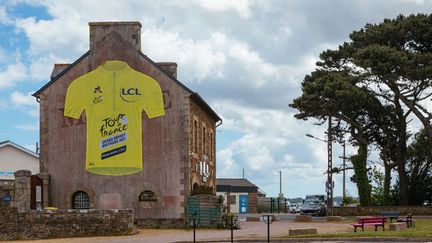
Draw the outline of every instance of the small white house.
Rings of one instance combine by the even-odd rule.
[[[12,199],[9,195],[13,194],[13,185],[15,178],[14,173],[19,170],[29,170],[34,175],[39,173],[39,155],[25,148],[10,141],[4,141],[0,143],[0,201],[7,201]]]
[[[230,178],[216,178],[216,185],[217,195],[223,196],[224,200],[224,205],[229,213],[257,213],[257,207],[258,197],[260,193],[257,186],[246,179]]]

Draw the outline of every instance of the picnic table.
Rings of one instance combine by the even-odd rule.
[[[408,228],[413,225],[412,213],[410,213],[405,217],[407,218],[401,218],[397,219],[397,222],[406,222],[407,226],[407,228]]]
[[[395,211],[382,211],[381,214],[382,218],[383,217],[389,218],[391,223],[392,223],[392,221],[393,219],[398,220],[398,218],[400,214],[399,212]]]

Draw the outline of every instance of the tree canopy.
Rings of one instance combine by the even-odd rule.
[[[297,109],[299,113],[294,116],[299,119],[315,118],[322,122],[330,116],[336,118],[333,136],[339,137],[349,133],[351,143],[358,148],[357,155],[353,156],[351,160],[353,164],[361,205],[370,205],[371,186],[367,174],[367,158],[369,145],[374,144],[381,150],[381,157],[386,168],[384,177],[387,181],[385,185],[384,194],[388,194],[391,168],[397,168],[400,194],[400,204],[405,205],[409,203],[409,179],[407,163],[407,143],[410,133],[407,129],[408,118],[410,114],[414,114],[424,127],[424,135],[432,139],[432,113],[425,104],[432,96],[431,84],[432,70],[432,15],[418,14],[405,17],[401,15],[394,19],[386,19],[380,24],[367,24],[361,29],[350,34],[350,41],[344,43],[335,50],[327,50],[322,52],[315,71],[305,77],[302,83],[302,95],[294,100],[290,106]]]

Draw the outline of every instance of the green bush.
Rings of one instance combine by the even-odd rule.
[[[240,229],[240,224],[238,220],[238,217],[231,213],[224,213],[221,217],[221,225],[219,225],[219,228],[227,229],[231,229],[231,221],[232,223],[233,229]]]

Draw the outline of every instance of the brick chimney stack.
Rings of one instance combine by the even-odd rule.
[[[131,22],[89,22],[90,32],[90,50],[100,41],[104,39],[108,35],[112,32],[117,32],[122,37],[124,41],[131,43],[136,49],[136,50],[141,51],[141,28],[142,26],[140,22],[135,21]]]

